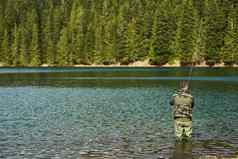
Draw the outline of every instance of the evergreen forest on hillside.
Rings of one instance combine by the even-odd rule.
[[[7,66],[39,66],[43,64],[62,66],[69,66],[79,64],[102,64],[106,65],[119,63],[126,65],[138,61],[149,59],[151,64],[162,65],[175,60],[179,60],[181,64],[185,66],[195,62],[198,64],[205,61],[207,65],[212,65],[223,62],[227,65],[238,64],[238,0],[0,0],[0,63]]]

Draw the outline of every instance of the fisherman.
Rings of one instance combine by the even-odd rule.
[[[177,93],[174,94],[170,102],[170,105],[172,105],[174,121],[175,131],[176,138],[180,140],[187,139],[191,138],[192,132],[192,110],[194,105],[194,101],[193,96],[189,93],[189,89],[188,82],[184,81],[181,81],[180,84],[180,88]]]

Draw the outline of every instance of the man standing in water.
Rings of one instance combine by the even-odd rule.
[[[193,97],[189,92],[188,82],[184,81],[183,81],[181,82],[180,83],[180,88],[176,94],[174,94],[170,102],[171,106],[172,105],[175,129],[175,133],[177,138],[181,140],[191,138],[192,132],[192,110],[194,105],[194,101]]]

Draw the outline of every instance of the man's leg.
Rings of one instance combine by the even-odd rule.
[[[186,137],[190,138],[192,135],[192,121],[188,119],[182,119],[184,118],[180,119],[181,118],[175,120],[175,134],[178,139],[183,139],[181,138]]]
[[[181,126],[181,122],[179,120],[175,119],[175,135],[177,139],[181,139],[183,135],[183,130]]]
[[[192,121],[190,120],[186,122],[184,122],[184,127],[185,125],[184,129],[184,132],[187,137],[191,138],[192,136]]]

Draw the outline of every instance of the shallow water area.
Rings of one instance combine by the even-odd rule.
[[[46,159],[50,158],[55,159],[100,158],[125,159],[129,158],[148,159],[169,158],[174,159],[185,158],[201,158],[205,156],[234,157],[238,155],[238,68],[195,68],[192,75],[190,84],[192,93],[195,98],[195,106],[193,112],[193,140],[189,142],[176,142],[174,137],[173,122],[169,100],[177,88],[179,80],[188,79],[189,68],[0,68],[0,158],[17,159]]]

